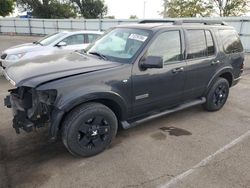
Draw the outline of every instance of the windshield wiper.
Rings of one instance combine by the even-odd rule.
[[[100,57],[105,60],[108,60],[108,58],[104,55],[98,52],[89,52],[89,54],[95,55]]]
[[[82,54],[86,54],[88,52],[84,49],[80,49],[82,50],[77,50],[75,51]]]

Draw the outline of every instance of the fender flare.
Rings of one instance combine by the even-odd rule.
[[[206,95],[209,90],[215,82],[222,74],[226,73],[230,73],[230,74],[232,77],[232,82],[234,79],[233,72],[233,68],[230,66],[226,66],[228,67],[224,67],[218,70],[213,76],[210,80],[205,91],[204,95]]]
[[[75,107],[79,105],[90,101],[99,100],[108,100],[113,102],[117,105],[119,106],[121,113],[121,119],[122,119],[127,116],[127,110],[125,101],[124,101],[120,95],[114,92],[96,92],[92,93],[86,94],[79,96],[69,101],[58,106],[55,106],[55,108],[52,113],[52,120],[50,126],[49,135],[49,139],[54,142],[57,138],[61,123],[65,115]]]
[[[72,100],[65,102],[67,103],[63,103],[57,107],[60,108],[58,109],[65,111],[63,112],[68,112],[74,108],[75,107],[83,103],[96,100],[108,100],[113,102],[117,104],[120,108],[121,112],[123,116],[127,114],[126,102],[123,99],[120,95],[114,92],[110,92],[110,91],[108,92],[96,92],[85,94],[82,95],[72,99]]]

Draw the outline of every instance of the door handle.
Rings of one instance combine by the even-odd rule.
[[[221,62],[219,60],[215,60],[211,62],[211,65],[219,64]]]
[[[173,68],[172,73],[184,72],[182,71],[184,71],[184,67],[179,67],[174,69]]]

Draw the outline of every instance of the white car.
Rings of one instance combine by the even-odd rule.
[[[3,51],[0,55],[0,65],[4,68],[20,61],[30,59],[35,57],[59,53],[63,53],[72,52],[72,51],[85,49],[88,45],[94,41],[103,34],[103,32],[97,31],[78,31],[72,32],[62,31],[64,32],[59,32],[49,35],[42,39],[38,41],[32,43],[28,43],[12,47]]]

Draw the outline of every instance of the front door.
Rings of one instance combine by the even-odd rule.
[[[142,59],[146,58],[149,56],[159,56],[163,58],[164,65],[163,68],[154,68],[143,70],[140,67],[140,62],[134,64],[133,69],[132,77],[133,85],[133,97],[134,95],[133,104],[133,115],[136,116],[140,114],[145,114],[164,109],[177,104],[181,102],[181,99],[185,82],[185,68],[186,64],[183,59],[182,38],[182,30],[171,30],[163,32],[153,39],[152,38],[153,42],[149,46],[145,54]]]
[[[66,46],[61,46],[63,47],[58,48],[59,50],[65,52],[63,51],[68,52],[68,51],[70,52],[72,51],[85,49],[86,45],[85,38],[84,34],[76,34],[65,38],[61,41],[66,43]]]

